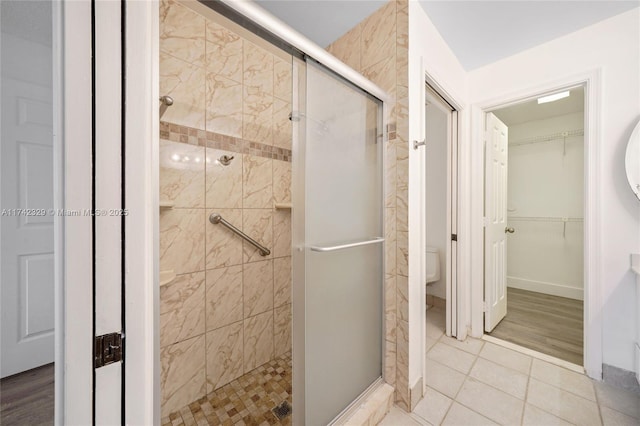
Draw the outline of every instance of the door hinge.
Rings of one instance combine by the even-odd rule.
[[[117,362],[122,361],[122,345],[124,337],[121,333],[112,333],[94,337],[94,351],[95,355],[94,364],[94,368],[98,368]]]
[[[487,305],[486,301],[483,301],[483,312],[487,312]]]
[[[451,240],[453,241],[457,241],[457,234],[452,234],[451,236]]]

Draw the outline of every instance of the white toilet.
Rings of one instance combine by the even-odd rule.
[[[440,262],[438,249],[434,247],[427,246],[426,271],[426,284],[438,281],[440,278]]]
[[[431,283],[438,281],[440,278],[440,262],[438,249],[434,247],[427,246],[426,273],[426,284],[427,286]],[[427,310],[432,307],[427,302],[426,308]],[[427,297],[427,301],[429,300]]]

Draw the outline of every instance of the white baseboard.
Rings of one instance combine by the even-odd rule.
[[[581,288],[569,287],[558,284],[536,281],[513,277],[507,276],[507,286],[513,288],[531,291],[546,294],[580,300],[584,300],[584,290]]]
[[[612,386],[632,392],[636,394],[640,395],[640,385],[637,380],[637,372],[627,370],[607,364],[603,364],[603,372],[602,376],[604,383],[608,384]]]
[[[410,400],[411,406],[409,412],[413,411],[424,395],[423,377],[420,377],[416,382],[412,388],[411,386],[410,393]]]

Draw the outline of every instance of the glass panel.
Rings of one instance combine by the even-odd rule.
[[[305,358],[306,424],[327,424],[345,408],[382,374],[382,339],[383,243],[376,243],[328,252],[311,251],[310,247],[325,247],[369,240],[382,235],[382,139],[378,137],[381,119],[381,104],[326,72],[318,65],[308,64],[307,72],[305,124],[306,128],[305,155],[305,230],[306,242],[305,259],[306,281],[305,313],[306,321]]]

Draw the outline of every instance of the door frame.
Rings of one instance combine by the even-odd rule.
[[[446,105],[449,112],[450,127],[448,131],[446,161],[447,161],[446,202],[446,231],[448,243],[445,250],[446,294],[446,326],[445,335],[454,337],[458,335],[457,320],[457,284],[455,279],[457,262],[455,244],[450,235],[457,234],[457,156],[458,147],[457,130],[459,125],[458,110],[448,101],[430,84],[425,83],[425,108],[424,112],[425,118],[424,128],[426,140],[426,129],[429,124],[426,120],[426,108],[427,92],[431,91],[436,98],[440,98],[438,101]],[[427,212],[426,205],[426,186],[423,184],[424,206],[424,217],[425,223],[423,227],[424,247],[426,247],[426,216]],[[425,278],[426,276],[426,254],[425,256]],[[426,297],[424,298],[425,308],[426,313]],[[426,149],[423,154],[426,159]],[[426,185],[426,174],[424,177]],[[425,286],[425,296],[426,296],[426,284]]]
[[[600,283],[601,279],[601,244],[600,235],[602,228],[600,217],[600,191],[599,182],[600,172],[598,168],[600,154],[601,102],[601,69],[595,69],[588,72],[568,76],[476,103],[471,108],[471,143],[470,148],[472,176],[482,176],[484,168],[484,123],[486,112],[509,106],[539,97],[544,94],[583,85],[585,91],[584,144],[585,149],[584,190],[584,370],[589,377],[600,380],[602,376],[602,319],[600,314],[602,306]],[[468,196],[471,201],[470,219],[471,225],[472,253],[479,254],[471,257],[471,335],[479,339],[484,333],[483,317],[484,287],[484,273],[483,212],[485,199],[484,182],[479,179],[470,181]]]
[[[421,119],[426,120],[426,87],[429,87],[448,104],[452,109],[451,147],[448,148],[448,156],[447,160],[450,164],[450,187],[447,195],[449,203],[450,216],[448,220],[451,224],[451,232],[458,234],[458,240],[456,246],[456,258],[453,262],[453,254],[449,254],[449,258],[445,262],[450,272],[455,273],[455,279],[448,280],[446,288],[447,301],[446,308],[446,327],[447,335],[453,335],[459,340],[464,340],[468,332],[466,322],[462,316],[464,311],[464,297],[460,284],[463,271],[461,267],[466,246],[464,236],[460,240],[460,234],[464,232],[461,219],[462,205],[461,187],[462,179],[465,168],[460,166],[464,152],[460,149],[466,116],[466,112],[462,102],[451,94],[428,70],[423,69],[424,81],[424,89],[421,93]],[[426,171],[423,166],[420,185],[421,203],[421,245],[426,248],[426,216],[425,181]],[[420,255],[421,273],[420,282],[426,282],[426,250],[422,250]],[[423,286],[421,297],[422,325],[426,325],[426,286]],[[421,138],[425,140],[426,124],[423,120],[421,127]],[[426,343],[423,337],[423,354],[425,353]]]
[[[123,400],[126,424],[161,424],[160,401],[159,289],[159,115],[159,0],[141,1],[124,0],[126,4],[126,87],[126,140],[135,142],[125,144],[125,204],[129,212],[125,226],[127,239],[125,247],[126,279],[124,294],[126,302],[125,320],[126,327],[125,400]]]
[[[421,108],[420,114],[421,120],[420,134],[421,140],[426,140],[426,92],[430,89],[452,108],[450,145],[447,149],[447,160],[449,164],[449,175],[447,193],[448,204],[447,209],[449,214],[447,220],[451,233],[455,233],[459,236],[456,242],[455,259],[451,243],[446,250],[446,263],[447,272],[452,277],[446,281],[446,335],[455,337],[459,340],[465,340],[468,334],[467,323],[464,318],[464,304],[465,299],[461,285],[462,280],[464,251],[466,247],[464,236],[460,240],[460,234],[464,232],[461,217],[462,208],[461,183],[465,167],[460,167],[463,151],[460,149],[466,115],[463,104],[441,85],[435,77],[421,63],[423,80],[420,102]],[[421,153],[420,190],[420,243],[422,248],[419,259],[420,265],[420,283],[426,283],[426,175],[425,153]],[[426,343],[425,332],[427,316],[426,303],[426,284],[421,286],[420,306],[421,312],[421,337],[422,391],[424,396],[427,386],[427,372],[424,360],[426,352]]]
[[[126,219],[126,301],[127,341],[125,372],[127,379],[121,390],[128,396],[124,401],[127,424],[160,424],[159,396],[153,391],[159,377],[159,349],[154,322],[158,316],[156,299],[158,294],[157,251],[157,232],[154,228],[154,212],[157,220],[157,146],[153,142],[158,133],[157,84],[158,79],[159,1],[139,2],[125,1],[127,83],[126,140],[136,142],[126,144],[126,205],[130,212]],[[95,120],[102,117],[92,117],[92,1],[53,2],[54,26],[54,88],[54,140],[59,148],[54,154],[60,173],[53,178],[65,191],[54,201],[56,209],[81,210],[91,208],[93,198],[92,181],[92,133]],[[56,241],[56,249],[64,253],[56,262],[56,321],[55,424],[93,424],[95,414],[92,401],[95,389],[93,357],[93,325],[94,307],[92,246],[93,241],[91,217],[83,215],[69,218],[61,216],[55,227],[61,238]]]
[[[130,213],[126,218],[125,260],[126,338],[125,382],[119,391],[128,396],[122,400],[126,424],[160,424],[160,404],[159,381],[160,373],[158,323],[159,314],[158,227],[158,153],[159,115],[158,105],[159,55],[159,1],[122,1],[126,11],[125,24],[126,85],[125,140],[135,142],[125,144],[125,204]],[[92,424],[94,419],[93,398],[95,389],[93,358],[93,292],[92,227],[90,215],[69,218],[62,217],[55,229],[62,234],[61,244],[64,250],[61,266],[56,273],[56,307],[61,314],[56,317],[56,327],[64,332],[56,333],[56,403],[55,424]],[[54,36],[54,60],[60,60],[59,75],[54,75],[54,93],[59,89],[59,98],[53,98],[58,109],[54,117],[54,138],[61,141],[61,152],[56,152],[56,160],[62,164],[62,174],[53,178],[64,183],[64,198],[56,201],[55,208],[78,210],[91,208],[93,195],[91,185],[78,183],[92,181],[92,129],[94,124],[92,114],[92,18],[91,1],[54,2],[54,14],[63,29]]]
[[[93,195],[91,185],[78,185],[78,182],[92,182],[92,135],[93,119],[92,115],[91,32],[91,7],[90,2],[53,2],[54,24],[53,50],[54,136],[54,181],[59,190],[54,197],[54,207],[68,210],[90,209]],[[93,295],[92,227],[90,216],[67,217],[56,216],[54,224],[56,254],[61,253],[55,262],[56,304],[55,407],[55,424],[90,424],[92,420],[93,372]]]
[[[64,135],[63,92],[64,58],[63,53],[64,40],[63,33],[65,26],[63,6],[61,2],[52,2],[52,58],[53,62],[52,71],[53,131],[54,135],[53,148],[54,169],[53,176],[54,198],[54,209],[61,207],[64,202],[64,188],[66,171],[64,167]],[[55,337],[54,346],[54,424],[59,425],[64,423],[64,406],[65,378],[64,374],[65,354],[65,319],[63,314],[65,307],[65,288],[64,267],[65,261],[64,222],[54,217],[54,322]],[[59,332],[64,330],[64,334]]]

